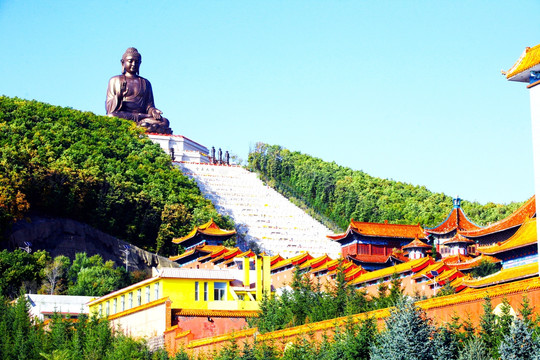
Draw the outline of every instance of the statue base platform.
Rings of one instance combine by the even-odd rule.
[[[210,163],[209,158],[209,152],[206,147],[182,135],[172,135],[152,133],[147,133],[150,140],[159,145],[165,152],[171,156],[172,161],[183,162],[206,163]]]

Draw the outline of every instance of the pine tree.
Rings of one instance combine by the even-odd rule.
[[[255,345],[251,345],[246,342],[248,341],[244,342],[243,346],[239,359],[244,360],[257,360],[256,355],[256,350]]]
[[[175,355],[174,360],[190,360],[188,355],[185,351],[184,349],[180,349]]]
[[[498,351],[500,345],[505,337],[510,333],[510,329],[512,325],[514,318],[512,314],[512,309],[507,298],[503,298],[500,309],[501,309],[501,313],[497,319],[496,343],[497,349],[497,355]]]
[[[302,338],[294,343],[288,344],[285,349],[282,360],[312,360],[318,358],[318,350],[314,343]]]
[[[435,328],[427,317],[425,312],[417,307],[410,301],[404,300],[398,303],[396,308],[391,311],[391,315],[386,321],[386,330],[379,335],[378,344],[371,347],[371,360],[431,360],[433,357],[433,349],[431,339],[435,332]]]
[[[31,342],[33,329],[31,321],[29,317],[29,306],[25,295],[21,291],[21,294],[17,301],[13,310],[14,311],[13,324],[13,354],[20,360],[32,359],[36,358],[41,350],[40,347],[41,344],[35,344]]]
[[[501,356],[501,360],[529,360],[535,356],[540,357],[540,344],[533,339],[533,333],[531,329],[527,327],[526,323],[522,319],[516,318],[511,325],[509,334],[506,335],[500,345],[499,350]]]
[[[403,293],[402,282],[400,276],[395,272],[394,272],[391,277],[391,284],[390,293],[388,297],[389,305],[391,306],[395,306],[403,297]]]
[[[497,329],[497,316],[493,313],[493,309],[490,296],[486,296],[484,299],[483,309],[483,313],[480,319],[480,327],[479,336],[483,343],[485,347],[489,352],[492,356],[496,358],[498,354]]]
[[[452,330],[444,326],[440,327],[433,338],[433,349],[434,353],[433,360],[456,360],[459,352],[458,339],[456,335]]]
[[[482,339],[478,338],[472,338],[468,340],[463,349],[460,353],[458,360],[492,360],[492,359]]]
[[[522,300],[521,307],[519,311],[521,316],[527,327],[531,328],[537,325],[537,323],[533,317],[534,311],[534,306],[531,306],[530,301],[527,295],[523,295]]]
[[[231,338],[227,346],[223,347],[215,358],[215,360],[239,360],[240,358],[240,351],[235,339]]]

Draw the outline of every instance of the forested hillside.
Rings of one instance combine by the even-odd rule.
[[[38,102],[0,96],[0,234],[4,233],[14,221],[24,218],[31,213],[48,216],[72,218],[88,224],[98,229],[148,250],[164,253],[168,252],[172,237],[184,235],[196,224],[203,223],[212,217],[223,228],[233,227],[231,220],[219,216],[210,202],[203,198],[196,184],[171,165],[170,158],[144,135],[144,131],[129,121],[50,105]]]
[[[373,177],[361,171],[357,171],[298,152],[293,152],[279,146],[259,143],[249,156],[249,165],[252,170],[259,172],[267,183],[293,200],[306,206],[310,212],[335,230],[346,230],[351,217],[357,221],[380,222],[387,220],[392,223],[411,224],[419,223],[425,226],[434,226],[445,219],[452,207],[452,198],[442,193],[433,193],[423,186],[417,186],[396,181]],[[473,222],[481,225],[496,221],[507,216],[519,207],[521,203],[502,205],[491,203],[484,205],[474,202],[463,201],[462,206],[465,212]]]

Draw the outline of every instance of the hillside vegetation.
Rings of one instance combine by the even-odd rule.
[[[4,233],[14,221],[22,219],[31,213],[55,217],[67,217],[89,224],[109,234],[130,242],[145,249],[162,253],[172,251],[170,247],[172,237],[186,234],[195,225],[207,221],[212,217],[221,227],[232,228],[233,222],[217,214],[211,203],[202,196],[196,184],[171,165],[170,158],[144,135],[144,131],[129,121],[16,98],[0,97],[0,234]]]
[[[307,211],[335,230],[346,230],[351,218],[357,221],[380,222],[387,220],[392,223],[411,224],[419,223],[425,226],[434,226],[445,219],[452,207],[452,198],[442,193],[433,193],[423,186],[417,186],[401,182],[373,177],[361,171],[357,171],[298,152],[293,152],[280,146],[258,143],[255,149],[249,153],[249,165],[252,170],[260,173],[265,181],[293,201],[305,206]],[[513,203],[506,205],[490,203],[483,205],[476,202],[463,201],[462,206],[465,212],[472,221],[481,225],[499,220],[509,215],[519,207],[522,203]]]

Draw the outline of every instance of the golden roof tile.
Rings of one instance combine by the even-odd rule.
[[[200,234],[204,235],[224,237],[231,236],[236,234],[236,230],[226,230],[222,229],[215,223],[213,219],[204,224],[194,228],[190,233],[183,237],[173,239],[172,242],[176,244],[180,244]]]
[[[402,249],[425,248],[431,248],[431,246],[423,242],[417,238],[415,238],[412,242],[402,247]]]
[[[520,248],[527,246],[537,244],[537,240],[536,217],[523,223],[516,233],[504,242],[496,244],[489,246],[478,246],[477,249],[478,252],[488,255],[493,255],[507,251]]]
[[[483,228],[467,231],[462,231],[461,235],[471,238],[479,237],[498,232],[502,231],[521,225],[529,219],[533,217],[536,212],[536,207],[535,196],[533,196],[528,200],[519,208],[513,213],[507,217],[497,222],[491,224]]]
[[[344,233],[332,235],[327,235],[328,238],[338,241],[347,237],[352,232],[358,233],[358,234],[371,237],[407,238],[413,239],[416,238],[420,238],[424,239],[426,237],[422,228],[419,224],[415,225],[389,224],[386,220],[385,223],[379,223],[359,222],[352,219],[346,232]]]
[[[474,279],[464,282],[465,285],[472,288],[481,288],[494,285],[505,283],[539,275],[538,274],[538,263],[534,262],[534,263],[518,266],[502,270],[494,274],[478,279]]]
[[[533,47],[527,47],[513,67],[506,72],[503,73],[509,81],[510,80],[523,81],[523,79],[517,75],[519,75],[524,72],[540,65],[540,44]],[[526,80],[528,83],[528,75]]]
[[[371,272],[367,272],[361,275],[350,283],[353,284],[360,284],[365,282],[377,280],[385,277],[390,276],[395,273],[399,274],[404,272],[411,271],[411,269],[416,267],[423,263],[428,262],[430,258],[426,257],[420,259],[414,260],[404,263]]]

